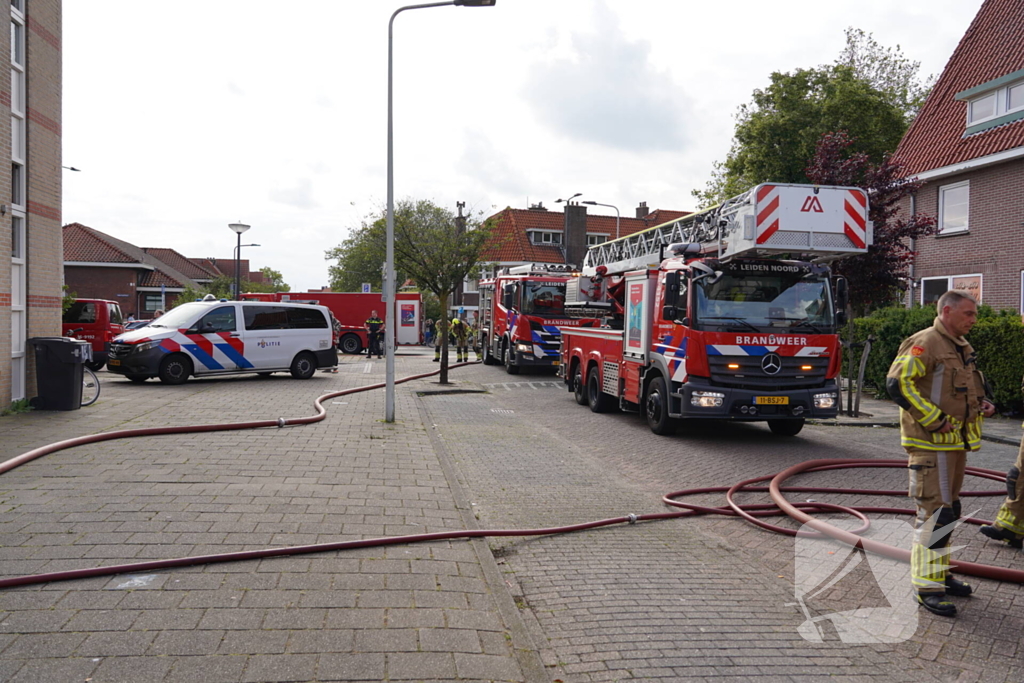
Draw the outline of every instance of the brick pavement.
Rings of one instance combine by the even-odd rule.
[[[155,681],[526,680],[541,667],[528,642],[515,642],[518,615],[498,603],[511,600],[484,545],[454,541],[248,561],[55,583],[0,591],[0,681]],[[383,391],[343,396],[327,402],[328,419],[311,426],[139,438],[83,446],[36,460],[0,477],[0,574],[7,576],[151,559],[465,528],[465,520],[418,410],[414,390],[409,384],[396,393],[397,424],[383,424]],[[191,381],[184,386],[136,385],[102,372],[103,394],[93,407],[66,413],[32,413],[0,419],[0,456],[5,460],[38,445],[98,430],[300,416],[312,413],[312,399],[326,392],[381,381],[385,364],[348,357],[338,375],[318,374],[310,381],[249,376]],[[398,376],[422,372],[430,362],[415,355],[398,358]]]
[[[802,640],[795,629],[803,618],[794,606],[793,541],[728,518],[704,518],[530,540],[493,539],[491,543],[521,593],[520,604],[535,618],[547,665],[564,681],[645,679],[726,681],[731,677],[762,680],[1022,680],[1017,607],[1023,598],[1018,586],[976,580],[980,593],[965,604],[955,623],[922,612],[915,637],[900,644],[848,646],[834,641],[815,645]],[[484,402],[463,396],[443,396],[425,402],[460,464],[483,525],[494,528],[559,524],[637,512],[661,511],[660,495],[679,488],[728,484],[816,457],[901,458],[895,430],[840,427],[808,428],[800,438],[780,441],[760,425],[734,425],[725,433],[712,425],[669,439],[653,436],[636,415],[593,415],[560,389],[545,389],[545,377],[507,378],[499,368],[477,368],[465,375],[493,391]],[[899,489],[905,486],[903,471],[877,469],[808,475],[807,480],[823,485]],[[878,604],[881,594],[867,572],[838,595],[828,593],[813,607],[817,614]],[[977,533],[965,528],[954,540],[968,543],[959,558],[1011,565],[1019,555],[985,542]],[[1016,454],[1014,448],[987,443],[973,464],[1003,470]],[[975,500],[990,518],[999,498]],[[475,440],[461,437],[468,429],[477,431]],[[878,504],[905,505],[888,497]],[[838,596],[843,606],[823,601]]]

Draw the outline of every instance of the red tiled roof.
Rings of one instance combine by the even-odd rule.
[[[153,256],[188,277],[195,280],[207,280],[216,277],[216,273],[212,270],[204,267],[201,263],[197,263],[198,259],[189,259],[173,249],[167,248],[143,248],[144,252]]]
[[[105,238],[110,237],[79,223],[71,223],[63,227],[63,239],[64,261],[106,263],[137,263],[138,259],[121,249]]]
[[[1024,4],[1019,0],[986,0],[949,60],[944,71],[894,154],[894,159],[903,163],[908,176],[990,155],[1024,145],[1024,120],[1018,120],[962,138],[966,128],[966,101],[953,99],[956,94],[1024,68]]]
[[[564,228],[564,213],[534,209],[527,210],[507,208],[487,219],[493,220],[495,225],[491,239],[482,256],[484,260],[503,263],[520,262],[564,263],[564,256],[561,247],[534,245],[529,241],[528,231],[541,230],[562,232]],[[619,223],[619,236],[626,236],[681,217],[690,212],[663,210],[658,209],[641,219],[622,216]],[[616,239],[616,216],[588,214],[586,218],[586,231],[590,234],[605,234],[610,239]]]

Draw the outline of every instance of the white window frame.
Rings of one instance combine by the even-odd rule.
[[[940,228],[939,235],[952,235],[966,233],[970,231],[970,180],[964,181],[938,187],[938,224]],[[966,215],[967,221],[964,227],[953,229],[948,229],[943,226],[945,222],[945,202],[944,200],[946,192],[966,187],[967,193],[967,206]]]
[[[924,297],[925,287],[924,285],[925,281],[945,280],[946,284],[945,291],[949,291],[952,287],[952,280],[957,278],[972,277],[977,277],[979,281],[981,297],[979,297],[979,304],[984,294],[984,278],[982,273],[967,273],[963,274],[957,274],[945,276],[921,277],[919,303],[925,306]],[[1024,278],[1024,271],[1022,271],[1022,278]]]
[[[478,284],[479,280],[476,278],[471,278],[467,276],[463,282],[463,293],[478,293]]]
[[[531,243],[535,245],[549,246],[560,245],[562,244],[561,235],[562,237],[562,232],[558,231],[553,231],[535,230],[531,232]],[[556,240],[556,235],[558,239]]]
[[[609,241],[610,236],[606,234],[596,233],[587,233],[587,246],[593,246]]]
[[[967,100],[966,117],[966,126],[971,126],[998,118],[1008,114],[1024,110],[1024,105],[1010,109],[1010,90],[1024,84],[1024,80],[1018,80],[1005,86],[987,91]],[[992,115],[972,119],[972,112],[973,104],[994,95],[995,97],[995,104]]]

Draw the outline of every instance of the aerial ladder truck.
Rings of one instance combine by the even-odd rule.
[[[836,259],[867,252],[873,237],[866,192],[860,188],[764,183],[717,206],[632,235],[590,247],[580,276],[567,286],[566,312],[586,318],[602,317],[601,328],[562,328],[560,375],[578,403],[600,413],[614,409],[641,413],[656,434],[667,434],[694,418],[766,422],[774,434],[796,436],[807,418],[835,418],[839,404],[838,376],[842,359],[839,330],[844,325],[848,286],[844,278],[833,278],[828,264]]]

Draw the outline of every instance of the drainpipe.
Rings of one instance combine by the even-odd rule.
[[[912,255],[910,266],[910,279],[909,298],[906,308],[912,308],[915,302],[916,276],[916,238],[911,238],[910,243],[910,248]],[[916,215],[916,192],[910,195],[910,212],[912,220]]]

